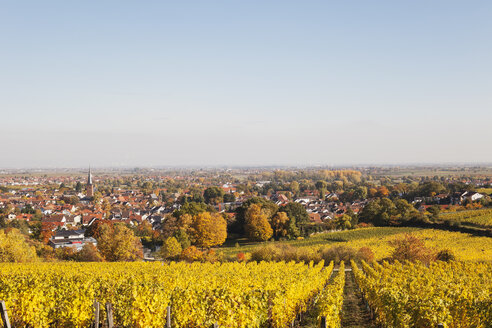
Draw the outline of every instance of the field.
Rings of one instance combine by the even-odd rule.
[[[399,227],[379,227],[350,230],[346,231],[322,233],[303,240],[249,244],[245,244],[238,247],[233,247],[223,248],[225,254],[231,256],[240,252],[252,252],[255,248],[267,245],[289,245],[297,247],[314,249],[324,246],[342,245],[358,249],[362,247],[369,247],[374,252],[376,260],[380,260],[389,256],[392,249],[389,245],[389,242],[397,238],[401,238],[407,233],[418,237],[424,240],[426,245],[437,250],[448,249],[452,250],[459,260],[468,261],[492,261],[492,238],[484,237],[479,237],[464,233],[430,229]]]
[[[171,306],[172,327],[211,327],[215,322],[221,327],[261,327],[268,323],[269,327],[276,328],[289,326],[300,312],[304,312],[316,302],[319,313],[335,326],[339,320],[344,280],[335,277],[333,284],[329,284],[334,263],[326,267],[323,262],[316,264],[288,263],[231,263],[221,264],[199,263],[84,263],[36,264],[0,264],[0,300],[5,300],[14,327],[89,327],[93,319],[93,303],[95,299],[104,305],[107,301],[113,304],[115,327],[165,327],[167,306]]]
[[[363,271],[356,264],[352,262],[352,266],[356,280],[370,306],[376,315],[376,320],[382,327],[413,327],[418,328],[437,327],[438,323],[448,328],[488,328],[492,322],[492,264],[453,262],[449,263],[437,262],[429,266],[419,264],[403,263],[386,264],[380,265],[375,263],[372,267],[364,262],[362,263]]]
[[[376,172],[372,172],[372,175],[377,176],[406,177],[404,176],[421,177],[432,177],[436,176],[443,177],[457,177],[464,176],[468,177],[473,176],[490,176],[492,173],[492,167],[473,167],[459,166],[453,167],[431,166],[426,167],[424,166],[416,166],[412,167],[397,167],[379,168]]]
[[[478,210],[462,211],[446,213],[442,213],[439,218],[443,220],[448,220],[452,222],[456,222],[465,225],[476,227],[486,227],[484,228],[492,227],[492,209],[480,209]]]

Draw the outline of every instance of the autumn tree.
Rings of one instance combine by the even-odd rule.
[[[290,220],[285,212],[278,212],[272,217],[271,221],[271,225],[273,229],[275,238],[284,237],[288,234],[288,224]]]
[[[185,261],[190,262],[198,261],[203,259],[203,252],[198,249],[194,246],[190,246],[182,251],[179,258]]]
[[[389,195],[389,191],[387,187],[386,186],[382,186],[377,189],[377,194],[375,194],[379,197],[387,197]]]
[[[93,196],[93,202],[95,205],[99,204],[100,200],[101,202],[102,196],[101,192],[97,191],[96,191]]]
[[[86,237],[92,237],[96,239],[96,240],[100,238],[100,235],[103,230],[102,231],[102,226],[107,225],[111,226],[112,228],[113,222],[114,221],[108,220],[101,220],[97,219],[86,229],[85,234]]]
[[[376,196],[378,192],[379,191],[375,188],[369,188],[368,192],[368,196],[371,198],[377,197]]]
[[[398,238],[390,242],[390,245],[394,247],[391,257],[392,260],[396,260],[401,262],[408,261],[419,261],[425,263],[429,263],[435,259],[435,254],[433,250],[425,246],[425,242],[417,237],[410,234],[405,234],[402,238]]]
[[[259,205],[263,212],[263,213],[267,215],[267,219],[270,219],[278,210],[278,206],[273,202],[269,200],[259,197],[253,197],[243,202],[243,204],[236,209],[236,217],[234,223],[230,225],[231,231],[235,232],[242,235],[245,234],[246,220],[246,213],[249,208],[253,203]],[[292,217],[287,213],[290,219]]]
[[[55,226],[53,223],[47,222],[42,222],[41,225],[39,237],[39,240],[43,242],[44,244],[48,244],[49,240],[53,237],[54,233]]]
[[[250,240],[259,241],[265,241],[271,238],[273,234],[273,231],[268,220],[268,216],[262,209],[259,204],[252,204],[246,212],[245,217],[246,223],[245,228],[247,236]]]
[[[110,225],[108,224],[103,224],[99,227],[97,243],[98,241],[97,247],[101,254],[102,254],[106,261],[135,261],[143,258],[143,254],[142,245],[138,237],[135,236],[132,230],[121,224]]]
[[[139,237],[144,244],[148,247],[153,247],[155,244],[158,239],[159,241],[159,232],[155,230],[153,230],[152,224],[148,221],[142,221],[135,229],[135,235]]]
[[[75,248],[73,247],[59,247],[54,250],[54,254],[56,258],[57,259],[63,261],[75,261],[77,253]]]
[[[182,249],[181,245],[177,239],[173,237],[168,237],[164,242],[162,247],[161,247],[159,255],[164,259],[173,259],[180,255],[182,251]]]
[[[84,262],[100,262],[104,261],[104,259],[95,245],[91,243],[88,243],[83,246],[81,250],[75,254],[75,258],[77,261]]]
[[[203,212],[193,217],[192,223],[190,227],[190,232],[194,244],[199,247],[208,248],[223,244],[227,237],[227,223],[223,216],[217,213]]]
[[[19,230],[15,229],[4,229],[0,231],[0,262],[33,262],[38,260],[36,252],[35,247],[30,246],[26,240],[26,238]]]
[[[299,236],[299,231],[296,226],[294,220],[288,217],[286,212],[279,211],[274,215],[270,221],[273,229],[275,238],[277,239],[281,237],[290,237],[290,238]]]

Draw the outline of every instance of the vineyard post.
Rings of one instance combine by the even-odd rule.
[[[437,325],[437,328],[444,328],[444,324],[440,323]]]
[[[166,328],[171,328],[171,307],[169,306],[167,306],[166,311],[167,311],[166,320]]]
[[[327,325],[326,318],[327,317],[323,316],[321,318],[321,328],[327,328]]]
[[[11,328],[10,322],[8,316],[7,310],[4,300],[0,301],[0,312],[4,328]]]
[[[94,328],[99,328],[100,322],[100,303],[95,300],[94,303]]]
[[[218,323],[214,323],[212,326],[212,328],[219,328],[219,327]]]
[[[113,311],[112,304],[110,303],[106,303],[107,320],[107,324],[108,328],[113,328]]]

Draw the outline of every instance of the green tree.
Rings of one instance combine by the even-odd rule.
[[[367,223],[370,223],[375,225],[382,226],[388,225],[389,221],[389,216],[387,212],[386,213],[386,208],[382,206],[380,199],[375,199],[364,206],[364,207],[360,213],[359,217],[359,221]]]
[[[297,228],[301,228],[301,227],[309,222],[309,215],[306,210],[304,206],[298,203],[292,202],[291,202],[286,205],[285,206],[280,208],[279,211],[285,212],[290,219],[293,220],[294,223]]]
[[[205,201],[207,204],[216,205],[223,202],[224,193],[223,189],[222,189],[218,187],[215,186],[205,189],[204,193],[204,197]]]
[[[180,228],[178,229],[177,229],[173,235],[173,236],[180,244],[182,249],[185,249],[191,246],[191,242],[188,234],[186,229]]]
[[[232,193],[226,193],[223,198],[224,202],[228,203],[235,202],[236,198],[234,194]]]
[[[187,214],[193,217],[194,216],[200,213],[207,211],[213,211],[213,208],[211,208],[204,203],[190,202],[186,202],[178,209],[173,212],[173,216],[179,219],[181,216]]]
[[[296,181],[292,181],[289,186],[290,191],[295,195],[295,196],[299,194],[300,190],[300,186],[298,182]]]
[[[345,230],[353,228],[351,223],[352,219],[349,215],[343,214],[343,215],[334,219],[334,223],[336,228],[338,229]]]
[[[397,199],[393,201],[395,206],[398,218],[401,221],[407,221],[412,219],[416,216],[419,216],[420,213],[410,204],[405,200],[403,199]]]
[[[440,183],[436,181],[428,181],[421,184],[418,189],[418,193],[420,196],[431,197],[444,191],[445,191],[445,187]]]
[[[440,211],[440,207],[438,205],[434,205],[427,208],[427,211],[432,215],[430,216],[434,219],[437,219],[439,216]]]
[[[363,186],[359,186],[355,188],[354,193],[354,198],[362,200],[367,198],[368,192],[367,187]]]
[[[327,191],[327,187],[328,185],[326,181],[320,180],[315,183],[315,186],[317,190],[318,190],[320,199],[324,199]]]

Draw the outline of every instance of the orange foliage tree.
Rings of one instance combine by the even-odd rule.
[[[142,245],[138,237],[135,236],[132,230],[123,225],[119,224],[110,225],[108,224],[101,224],[96,234],[98,236],[97,241],[98,242],[97,247],[103,257],[107,261],[134,261],[143,258],[143,250]]]
[[[401,262],[406,261],[419,261],[425,263],[429,263],[435,259],[435,254],[432,249],[426,247],[424,241],[410,234],[406,234],[401,238],[396,239],[390,242],[390,245],[394,247],[391,258],[393,260],[397,260]]]
[[[194,216],[190,228],[190,232],[194,244],[199,247],[206,248],[223,244],[227,237],[227,221],[218,213],[203,212]]]
[[[268,215],[263,212],[260,206],[256,204],[252,204],[247,210],[245,214],[245,220],[246,222],[245,229],[249,239],[257,241],[265,241],[271,238],[273,234],[273,230],[270,225],[268,221]]]

